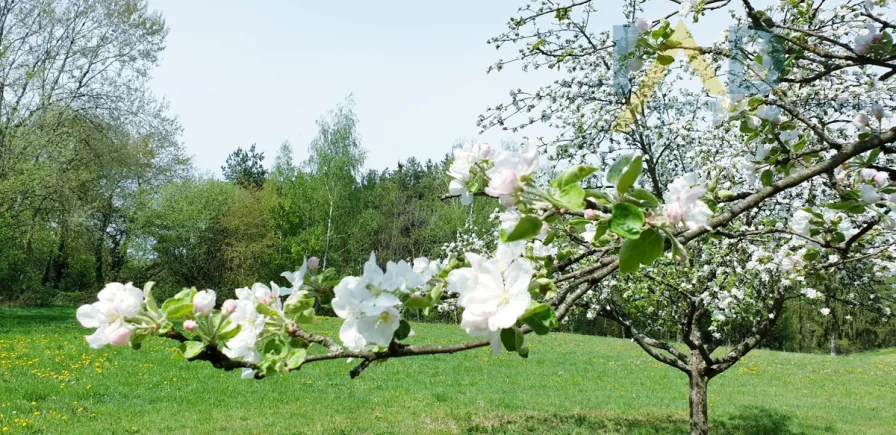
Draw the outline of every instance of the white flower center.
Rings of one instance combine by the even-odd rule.
[[[391,318],[391,314],[387,311],[384,311],[379,315],[377,324],[382,323],[389,323],[389,322]]]
[[[509,304],[511,297],[510,292],[505,289],[504,289],[500,292],[499,297],[499,305],[505,305]]]

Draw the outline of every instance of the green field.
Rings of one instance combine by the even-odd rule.
[[[291,375],[257,381],[240,380],[238,372],[217,371],[205,363],[176,362],[170,359],[172,342],[153,338],[140,352],[124,348],[90,349],[84,342],[72,309],[36,309],[28,310],[0,310],[0,429],[5,433],[186,433],[665,433],[687,433],[687,384],[685,375],[653,361],[627,340],[560,334],[530,338],[532,350],[528,361],[509,354],[495,357],[485,348],[461,354],[400,359],[371,367],[352,381],[347,374],[352,365],[337,361],[314,363]],[[896,433],[896,350],[838,357],[758,351],[710,383],[710,421],[714,433],[818,433],[877,434]],[[439,345],[465,340],[465,334],[455,326],[418,324],[416,339]],[[332,319],[322,319],[320,329],[333,331],[340,324]]]

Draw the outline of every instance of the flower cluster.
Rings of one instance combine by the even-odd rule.
[[[536,144],[528,140],[521,152],[504,151],[496,152],[487,144],[478,144],[471,147],[455,149],[454,160],[447,171],[451,179],[449,186],[449,193],[460,197],[463,204],[468,205],[472,202],[473,196],[483,185],[485,194],[498,198],[504,206],[511,207],[518,201],[524,187],[538,167],[539,161]]]
[[[335,313],[344,320],[338,336],[349,350],[365,350],[388,347],[400,325],[401,317],[402,296],[409,296],[413,290],[426,284],[439,270],[438,262],[432,262],[425,258],[416,259],[413,266],[402,260],[396,263],[389,261],[384,272],[376,263],[375,253],[371,253],[370,259],[365,263],[362,277],[351,276],[343,278],[334,290],[335,294],[332,304]]]
[[[519,257],[519,252],[504,244],[500,244],[495,258],[487,259],[475,254],[468,254],[467,259],[471,266],[453,270],[447,275],[448,290],[459,295],[458,304],[464,309],[460,326],[472,336],[488,335],[493,351],[497,354],[501,348],[500,334],[501,330],[513,327],[530,306],[532,299],[528,289],[534,270],[526,260]]]
[[[98,349],[106,345],[114,345],[119,346],[128,344],[135,326],[126,322],[136,317],[141,312],[144,299],[144,292],[131,284],[111,283],[98,293],[98,301],[92,304],[79,307],[76,313],[77,320],[86,328],[97,328],[94,333],[86,337],[88,343],[93,349]]]
[[[665,203],[664,214],[670,224],[674,227],[683,225],[692,230],[706,226],[712,213],[707,204],[698,199],[707,192],[695,173],[691,173],[684,176],[678,177],[669,185],[664,197]]]

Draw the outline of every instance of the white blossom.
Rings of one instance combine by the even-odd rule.
[[[664,195],[665,204],[664,213],[669,222],[674,226],[684,224],[690,229],[694,229],[707,226],[708,220],[712,216],[712,212],[706,204],[698,199],[706,193],[706,189],[698,185],[699,181],[693,172],[684,176],[677,177],[668,187],[668,191]]]

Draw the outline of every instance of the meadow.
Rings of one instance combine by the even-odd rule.
[[[123,348],[90,349],[81,337],[87,332],[76,324],[73,308],[0,310],[0,430],[3,434],[24,433],[84,434],[338,433],[687,433],[687,379],[683,374],[652,360],[631,341],[560,333],[530,338],[531,352],[527,360],[510,354],[494,356],[485,348],[459,354],[393,360],[370,367],[358,379],[349,380],[350,363],[333,361],[311,364],[290,375],[256,381],[241,380],[238,372],[222,372],[202,362],[188,363],[171,360],[173,342],[153,338],[139,351]],[[714,434],[801,434],[805,433],[896,434],[896,353],[895,349],[833,358],[829,356],[756,351],[710,383],[710,422]],[[452,325],[413,324],[417,335],[410,340],[435,344],[455,343],[466,339],[464,332]],[[317,329],[333,333],[339,326],[338,319],[321,318]]]

